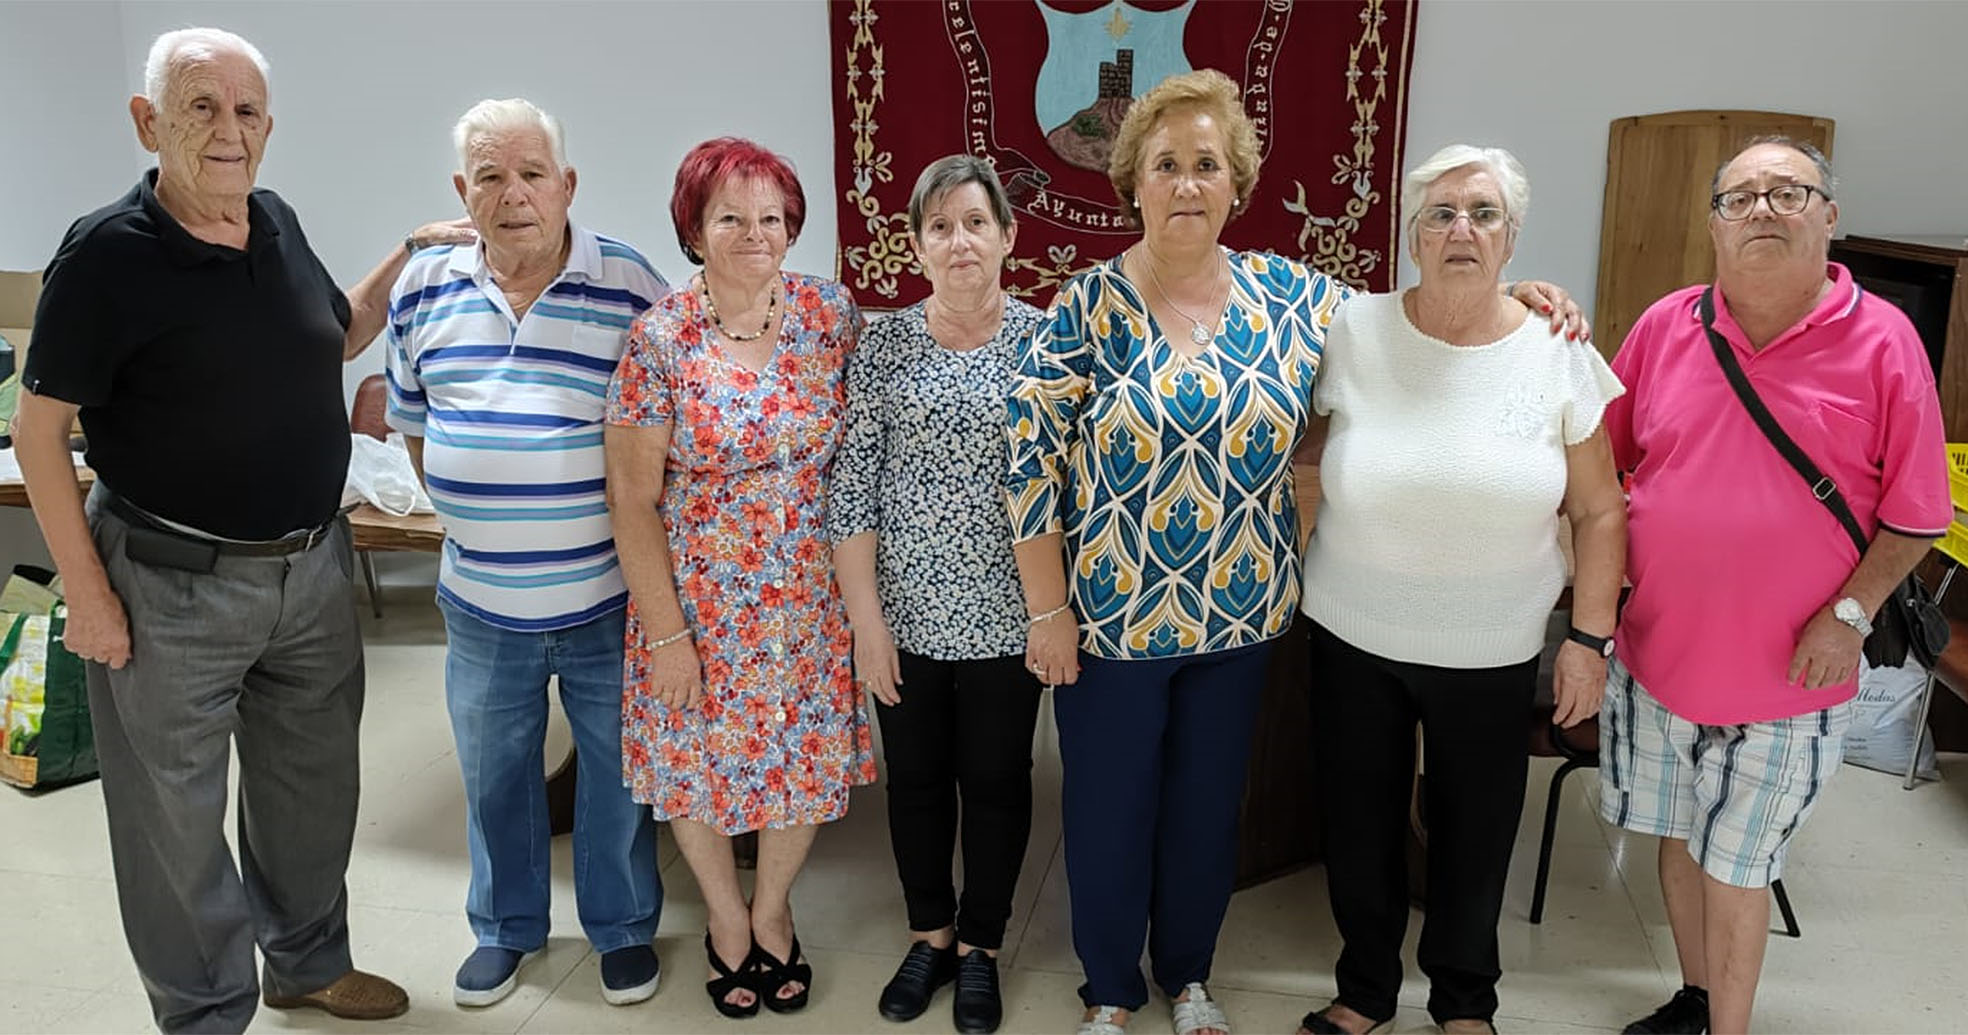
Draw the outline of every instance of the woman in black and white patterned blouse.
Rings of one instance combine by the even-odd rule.
[[[883,1017],[902,1022],[922,1014],[938,986],[957,980],[953,1014],[959,1032],[991,1032],[1002,1018],[996,964],[1030,827],[1032,746],[1041,686],[1024,661],[1028,623],[1002,491],[1008,449],[1003,429],[1005,401],[1022,341],[1030,337],[1042,314],[1001,291],[1000,274],[1016,233],[1011,206],[990,164],[959,154],[931,163],[916,183],[908,213],[912,242],[933,291],[928,299],[871,325],[848,364],[848,425],[830,485],[829,532],[853,631],[856,676],[875,699],[884,742],[891,836],[908,912],[912,946],[878,1002]],[[961,810],[964,886],[960,900],[951,874]]]

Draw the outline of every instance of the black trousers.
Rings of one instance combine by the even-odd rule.
[[[1032,749],[1042,688],[1019,655],[947,662],[899,651],[902,680],[898,706],[877,705],[888,777],[888,810],[891,838],[912,930],[933,931],[955,924],[957,938],[972,947],[1000,949],[1030,832],[1032,809]],[[964,886],[960,906],[952,871],[958,827],[962,833]]]
[[[1535,690],[1537,659],[1498,668],[1456,669],[1392,661],[1358,649],[1311,623],[1312,710],[1318,776],[1325,813],[1325,851],[1331,907],[1344,947],[1335,970],[1339,1002],[1374,1020],[1393,1018],[1403,974],[1400,955],[1409,913],[1406,844],[1417,721],[1424,730],[1428,838],[1425,912],[1417,962],[1431,981],[1428,1009],[1438,1023],[1458,1018],[1492,1019],[1497,1008],[1496,984],[1501,974],[1496,931],[1528,774],[1527,724]]]

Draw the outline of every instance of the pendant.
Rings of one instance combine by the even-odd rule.
[[[1201,324],[1193,321],[1190,336],[1191,341],[1198,346],[1207,346],[1214,336]]]

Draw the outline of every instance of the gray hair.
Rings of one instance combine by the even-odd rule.
[[[1752,148],[1764,145],[1777,145],[1796,151],[1809,159],[1815,168],[1827,200],[1831,200],[1835,196],[1836,182],[1829,160],[1820,150],[1810,143],[1783,134],[1771,134],[1754,137],[1741,148],[1718,165],[1711,181],[1711,196],[1720,192],[1722,176],[1731,164]]]
[[[466,111],[454,125],[452,136],[459,158],[459,172],[469,173],[469,148],[473,139],[486,133],[523,130],[539,131],[547,138],[557,169],[567,169],[563,131],[558,120],[528,100],[517,98],[482,100]]]
[[[1406,224],[1412,228],[1418,218],[1429,187],[1447,173],[1469,166],[1476,166],[1489,173],[1497,182],[1503,194],[1504,207],[1511,226],[1520,228],[1530,205],[1530,187],[1525,169],[1516,157],[1502,148],[1452,144],[1439,150],[1409,171],[1403,181],[1402,202]]]
[[[207,27],[195,27],[166,32],[158,36],[150,47],[144,66],[145,97],[154,104],[160,104],[175,66],[189,51],[196,52],[194,56],[207,56],[218,52],[233,51],[244,55],[255,65],[261,76],[270,100],[270,66],[258,48],[240,36],[222,29]]]
[[[908,204],[907,217],[909,231],[912,235],[920,233],[925,208],[930,202],[966,184],[975,183],[981,186],[987,195],[990,208],[1000,230],[1007,230],[1014,222],[1013,209],[994,167],[986,160],[967,154],[955,154],[936,160],[923,170],[914,187]]]

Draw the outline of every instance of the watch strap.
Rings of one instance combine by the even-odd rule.
[[[1603,656],[1609,655],[1613,641],[1613,637],[1601,637],[1592,635],[1573,626],[1568,629],[1566,640],[1582,645]]]

